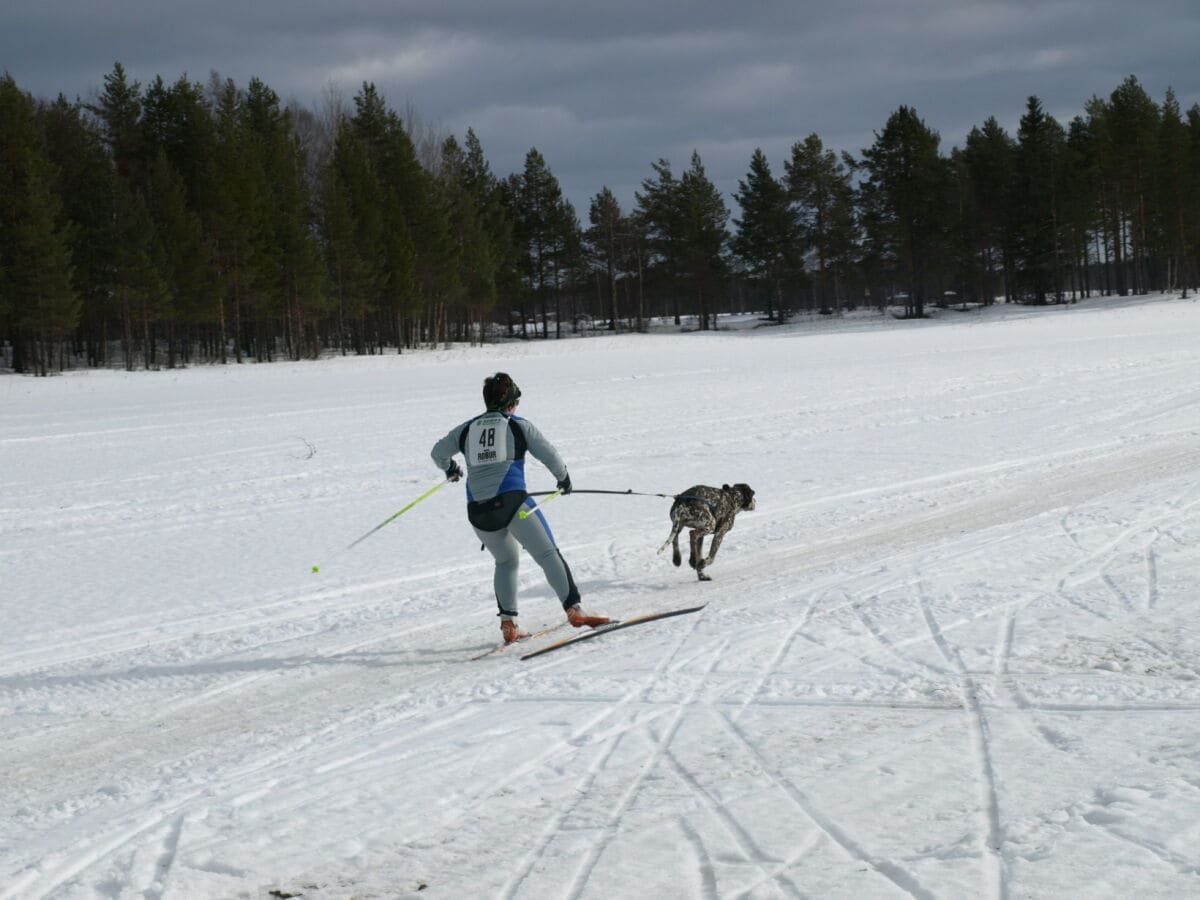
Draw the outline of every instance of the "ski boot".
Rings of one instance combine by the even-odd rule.
[[[609,617],[590,615],[584,612],[580,605],[576,604],[566,608],[567,619],[570,625],[577,628],[587,626],[594,628],[612,622]]]
[[[510,644],[529,637],[529,633],[518,625],[515,619],[503,618],[500,623],[503,640],[505,644]]]

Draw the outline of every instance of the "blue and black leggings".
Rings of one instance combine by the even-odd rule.
[[[511,492],[489,501],[470,505],[469,517],[478,537],[495,559],[494,588],[500,616],[517,617],[518,570],[520,549],[524,548],[542,569],[548,582],[565,609],[580,602],[580,595],[569,568],[557,547],[547,521],[533,499],[524,496],[512,497],[519,492]],[[532,511],[525,519],[515,514],[520,508]],[[507,523],[496,528],[502,520]]]

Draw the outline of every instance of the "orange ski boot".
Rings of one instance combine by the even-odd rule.
[[[518,625],[516,621],[512,619],[501,619],[501,630],[504,643],[509,644],[516,642],[529,637],[529,633]]]
[[[566,612],[569,624],[577,628],[587,626],[594,628],[611,622],[612,621],[609,617],[590,615],[584,612],[580,606],[577,604],[567,608]]]

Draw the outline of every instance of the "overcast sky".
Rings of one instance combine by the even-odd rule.
[[[331,83],[349,99],[365,79],[375,82],[393,108],[415,110],[424,122],[460,136],[473,126],[497,175],[517,170],[531,145],[540,149],[585,221],[590,197],[608,184],[627,208],[655,158],[666,157],[681,171],[695,148],[718,187],[732,194],[755,146],[764,148],[778,176],[792,143],[814,132],[835,149],[859,153],[898,105],[908,104],[941,134],[946,151],[991,114],[1013,131],[1030,93],[1065,124],[1093,94],[1106,96],[1130,73],[1159,101],[1171,85],[1185,109],[1200,100],[1200,0],[713,0],[323,0],[205,0],[3,0],[0,4],[0,65],[38,97],[93,95],[116,59],[143,85],[158,74],[170,81],[182,74],[203,82],[214,69],[243,85],[257,75],[282,96],[315,107]]]

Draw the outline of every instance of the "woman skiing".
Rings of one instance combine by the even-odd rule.
[[[507,373],[499,372],[484,380],[483,397],[487,411],[454,428],[433,446],[431,458],[450,481],[458,481],[464,473],[452,456],[462,452],[466,461],[467,517],[479,538],[495,559],[494,586],[504,643],[511,643],[529,635],[517,624],[517,578],[520,548],[524,548],[540,567],[561,602],[571,625],[595,627],[610,621],[607,617],[587,615],[580,607],[580,595],[569,568],[558,549],[546,519],[526,490],[524,471],[527,452],[549,469],[562,493],[569,494],[572,488],[567,468],[556,450],[529,421],[513,415],[522,393]],[[529,512],[524,518],[516,515],[523,507]]]

